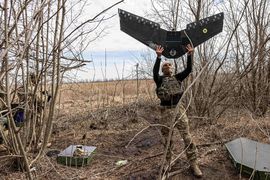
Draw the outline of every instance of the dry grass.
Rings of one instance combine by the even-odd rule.
[[[154,93],[155,89],[155,85],[153,80],[140,80],[137,85],[137,80],[127,80],[125,81],[98,82],[88,83],[64,84],[60,91],[60,104],[62,110],[68,107],[73,107],[80,111],[83,110],[87,110],[92,109],[91,110],[108,107],[127,104],[130,103],[135,102],[139,99],[147,99],[152,101],[156,98]]]
[[[154,93],[155,87],[153,80],[141,80],[139,83],[139,98],[137,99],[137,81],[124,81],[101,83],[90,83],[64,84],[61,90],[60,104],[58,114],[54,127],[52,137],[52,149],[62,150],[71,144],[80,144],[96,146],[97,152],[91,164],[82,168],[67,167],[56,163],[55,158],[44,157],[34,166],[37,168],[36,175],[36,179],[129,179],[155,179],[158,173],[163,151],[162,139],[156,127],[149,128],[135,138],[127,149],[125,147],[133,137],[150,123],[157,123],[159,118],[158,109],[159,102]],[[204,179],[223,179],[238,180],[239,176],[236,172],[223,145],[225,143],[215,144],[215,142],[225,142],[240,137],[245,137],[262,142],[269,143],[269,117],[254,120],[246,111],[231,110],[214,123],[209,119],[189,116],[190,120],[191,133],[195,142],[198,146],[200,156],[199,160],[204,174]],[[187,169],[188,165],[185,156],[182,156],[177,167],[183,171],[174,179],[193,179],[193,177]],[[0,173],[4,179],[11,179],[15,177],[18,179],[24,179],[24,175],[18,172],[14,172],[9,169],[4,169]],[[178,132],[175,132],[173,139],[175,143],[174,154],[181,153],[183,149],[183,142]],[[114,164],[119,160],[128,159],[128,164],[124,166],[118,167]]]

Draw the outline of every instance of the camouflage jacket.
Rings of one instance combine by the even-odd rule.
[[[39,112],[43,109],[44,109],[46,104],[50,101],[51,97],[48,93],[47,91],[41,91],[41,90],[38,86],[35,92],[35,87],[33,84],[29,83],[29,86],[25,89],[22,85],[19,89],[18,87],[18,94],[19,104],[22,104],[26,102],[27,99],[30,108],[37,108],[38,113]],[[28,91],[26,95],[26,90],[27,90]]]
[[[187,57],[187,67],[181,72],[176,74],[171,77],[164,76],[160,76],[159,73],[161,58],[157,58],[154,66],[153,71],[154,80],[156,84],[156,91],[157,95],[161,101],[160,105],[163,106],[172,106],[176,105],[179,101],[183,93],[181,89],[181,82],[191,73],[192,69],[192,58],[189,54]],[[163,97],[161,96],[164,95]]]

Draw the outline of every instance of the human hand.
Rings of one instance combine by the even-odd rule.
[[[187,54],[190,55],[194,52],[194,48],[189,44],[186,46],[187,52],[188,50]]]
[[[164,48],[162,46],[158,45],[157,45],[156,49],[156,53],[158,57],[161,57],[162,53],[164,50]]]

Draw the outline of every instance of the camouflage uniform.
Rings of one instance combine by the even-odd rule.
[[[0,143],[1,145],[4,141],[4,137],[7,138],[8,134],[8,130],[6,126],[7,124],[7,119],[3,117],[0,117]]]
[[[30,79],[27,87],[21,86],[18,90],[18,96],[19,104],[23,106],[23,108],[18,109],[18,110],[15,114],[15,122],[19,123],[20,124],[24,121],[24,117],[21,117],[28,113],[29,115],[30,113],[30,119],[36,116],[37,120],[36,122],[38,126],[42,125],[41,119],[42,121],[42,116],[45,120],[47,117],[47,107],[51,98],[51,96],[46,92],[48,91],[42,91],[40,87],[41,86],[37,84],[37,78],[35,74],[30,74]],[[28,107],[26,113],[25,104],[27,102]],[[28,92],[26,93],[26,88]],[[35,90],[36,87],[36,92]]]
[[[26,98],[25,90],[23,86],[18,89],[18,93],[19,101],[20,103],[24,103],[26,100],[27,97],[28,101],[29,106],[30,104],[30,109],[32,108],[36,108],[36,111],[39,115],[45,108],[46,102],[49,102],[51,97],[46,90],[42,92],[40,86],[38,85],[35,93],[35,88],[37,81],[37,77],[33,74],[31,74],[30,77],[30,81],[28,84],[28,93]]]
[[[177,123],[175,126],[178,130],[180,134],[184,141],[186,151],[186,155],[189,162],[191,163],[195,161],[196,161],[198,152],[196,146],[192,140],[192,138],[189,129],[189,121],[187,116],[185,112],[185,108],[181,105],[175,119]],[[176,109],[162,106],[160,107],[161,119],[161,124],[165,125],[169,127],[172,122],[174,114]],[[166,142],[169,134],[169,129],[165,127],[161,127],[161,132],[164,137]],[[170,142],[169,149],[167,156],[167,160],[171,160],[171,155],[170,153],[172,149],[172,142]],[[166,143],[164,144],[166,147]]]
[[[186,115],[184,107],[180,105],[175,121],[173,118],[177,105],[182,96],[183,92],[181,85],[182,81],[189,75],[192,69],[192,60],[191,56],[188,56],[187,66],[185,70],[179,73],[172,76],[164,76],[166,75],[160,76],[159,73],[159,69],[161,60],[160,57],[157,57],[154,67],[153,72],[155,82],[157,87],[156,89],[156,93],[160,101],[161,124],[163,124],[169,127],[172,122],[173,121],[177,122],[176,127],[179,131],[184,141],[186,149],[186,154],[188,159],[190,163],[196,162],[197,156],[197,149],[191,137],[189,130],[189,124],[187,115]],[[169,132],[169,128],[163,127],[161,131],[166,140],[167,140]],[[172,142],[170,142],[169,151],[170,153],[172,148]],[[171,154],[167,154],[167,160],[171,159]]]
[[[179,104],[184,91],[181,88],[182,81],[191,73],[192,69],[192,56],[191,54],[193,51],[192,47],[189,45],[186,47],[188,51],[187,61],[187,65],[185,69],[181,72],[173,75],[173,68],[171,63],[165,61],[162,65],[162,70],[163,74],[161,77],[159,74],[161,58],[162,51],[164,50],[161,46],[157,46],[156,50],[157,58],[153,70],[153,76],[156,86],[156,93],[159,99],[160,99],[161,123],[170,127],[175,123],[176,128],[178,129],[184,141],[186,149],[186,154],[190,164],[190,167],[196,177],[202,177],[202,173],[198,165],[197,158],[197,149],[192,139],[190,134],[189,129],[188,119],[183,106]],[[170,163],[172,146],[173,142],[169,142],[169,147],[168,151],[166,155],[167,161]],[[167,141],[170,129],[163,127],[161,131]],[[175,109],[175,107],[179,107],[179,109]],[[176,112],[176,119],[172,119],[175,117]]]

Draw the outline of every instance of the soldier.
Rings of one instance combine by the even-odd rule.
[[[181,84],[184,79],[189,75],[192,70],[192,54],[194,50],[189,44],[186,48],[188,52],[187,53],[187,66],[184,71],[177,74],[173,75],[173,67],[171,63],[167,61],[162,63],[162,70],[163,76],[159,76],[159,71],[162,53],[164,49],[160,46],[157,46],[156,51],[157,56],[155,64],[153,70],[154,80],[156,84],[156,93],[161,102],[160,105],[161,118],[162,124],[169,125],[172,120],[175,110],[176,106],[178,103],[183,93],[181,89]],[[196,177],[202,177],[202,173],[198,165],[197,156],[197,149],[191,137],[189,130],[189,124],[187,115],[186,115],[184,107],[181,104],[180,107],[177,111],[176,120],[176,126],[180,133],[183,139],[185,144],[186,154],[188,160],[190,164],[190,167]],[[161,127],[161,132],[166,140],[169,134],[169,129],[165,127]],[[168,153],[166,157],[166,161],[170,162],[171,156],[172,142],[170,142]]]
[[[51,97],[46,90],[41,92],[41,90],[38,84],[38,80],[36,75],[34,73],[30,73],[30,80],[28,84],[28,93],[26,98],[25,94],[25,90],[23,86],[18,89],[18,93],[19,101],[20,103],[24,103],[28,97],[28,102],[30,106],[30,108],[35,108],[38,115],[42,114],[41,113],[45,108],[46,103],[47,103],[50,101]],[[37,88],[37,89],[35,93],[35,88]]]
[[[7,138],[8,134],[7,119],[6,117],[0,117],[0,145],[4,143],[4,138]]]
[[[19,103],[23,108],[18,109],[15,114],[15,122],[21,124],[24,120],[25,114],[28,113],[30,119],[34,120],[35,118],[35,124],[32,123],[30,126],[35,125],[37,127],[35,128],[37,137],[39,137],[42,132],[42,122],[47,120],[48,116],[48,106],[50,102],[51,98],[51,95],[46,91],[42,91],[41,86],[38,81],[38,77],[35,73],[31,72],[29,76],[28,87],[22,86],[18,89],[18,95]],[[33,140],[38,143],[37,144],[38,149],[39,148],[41,144],[38,140],[38,139]],[[26,105],[28,105],[28,110],[26,113],[25,106]],[[47,147],[48,147],[52,144],[48,142]],[[26,91],[27,89],[27,93],[26,95]]]

